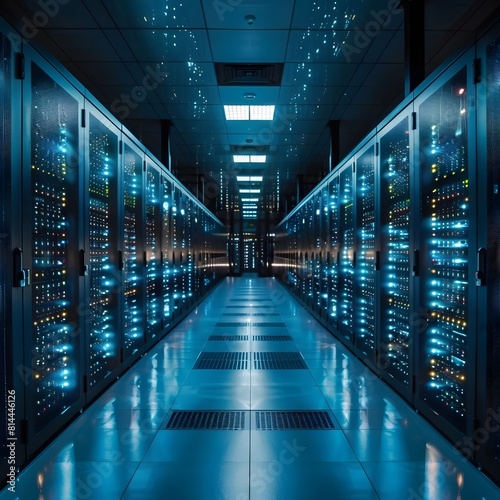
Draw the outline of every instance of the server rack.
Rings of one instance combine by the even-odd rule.
[[[376,340],[376,320],[375,316],[376,288],[376,270],[377,264],[376,251],[375,217],[376,204],[375,194],[377,190],[375,172],[375,145],[373,141],[356,155],[354,178],[355,178],[355,224],[356,228],[355,235],[355,254],[353,266],[355,270],[353,305],[354,318],[353,327],[354,343],[357,350],[364,356],[366,360],[375,363]]]
[[[353,175],[354,162],[350,160],[347,165],[340,169],[339,174],[339,237],[338,282],[338,323],[337,328],[341,336],[348,342],[352,344],[353,340],[353,323],[354,319],[353,310],[354,284],[354,269],[356,265],[356,253],[354,248],[355,236],[355,219],[354,208]]]
[[[143,151],[133,138],[123,135],[121,148],[122,154],[122,162],[121,183],[122,187],[121,200],[122,211],[120,216],[121,236],[119,255],[119,268],[122,272],[123,288],[122,316],[123,320],[123,351],[122,358],[125,363],[132,363],[145,352],[146,330],[145,297],[145,255],[143,249],[143,238],[144,230],[142,214],[143,210],[143,195],[145,160]]]
[[[25,381],[25,399],[27,419],[27,451],[30,455],[46,440],[46,436],[53,433],[72,418],[84,406],[83,373],[82,317],[79,306],[83,302],[78,250],[84,247],[78,217],[80,212],[79,193],[82,188],[82,130],[80,120],[83,103],[82,95],[55,72],[50,65],[30,51],[26,60],[26,77],[24,83],[24,132],[23,199],[32,201],[23,205],[23,254],[31,264],[31,284],[23,289],[24,335],[24,357],[29,374]]]
[[[14,29],[0,21],[0,254],[0,372],[2,376],[1,394],[3,398],[15,391],[15,410],[13,432],[16,438],[16,472],[148,348],[162,336],[228,272],[225,227],[210,213],[78,82],[56,62],[21,40],[15,50],[5,33],[15,35]],[[174,227],[174,192],[182,196],[185,213],[178,214],[177,226],[182,227],[183,261],[176,261],[172,251],[181,240]],[[6,433],[8,413],[4,411],[0,418],[2,440],[0,482],[5,485],[9,465]],[[179,277],[182,264],[184,298],[182,313],[173,314],[174,271]],[[203,283],[195,277],[201,275],[194,265],[194,254],[201,256]]]
[[[145,236],[146,240],[145,258],[146,266],[146,298],[147,322],[146,331],[147,343],[149,346],[153,344],[162,330],[162,317],[163,313],[161,257],[162,220],[161,203],[161,176],[160,167],[152,163],[150,159],[146,162],[146,189],[145,193],[146,197],[146,207],[145,211],[146,219],[146,232]]]
[[[85,116],[85,162],[88,166],[84,173],[84,202],[86,218],[84,223],[85,245],[80,254],[80,274],[86,276],[84,294],[86,301],[81,311],[85,319],[85,335],[89,342],[85,344],[86,371],[84,383],[88,399],[94,397],[114,378],[119,374],[121,346],[120,337],[120,290],[122,283],[118,256],[119,242],[118,213],[120,160],[119,155],[119,146],[121,132],[115,123],[105,117],[101,111],[90,103],[86,103]]]
[[[380,196],[379,223],[380,255],[379,259],[380,275],[379,296],[379,338],[377,358],[381,376],[397,387],[399,392],[407,398],[411,398],[411,375],[413,371],[413,361],[410,340],[417,331],[420,324],[418,321],[409,322],[419,317],[411,308],[410,284],[418,271],[411,268],[412,230],[411,211],[416,200],[412,195],[414,184],[410,166],[410,127],[413,109],[412,104],[383,127],[378,138],[379,150],[379,170]]]
[[[473,93],[472,73],[466,62],[474,57],[470,54],[459,60],[414,102],[417,115],[416,146],[416,163],[419,167],[419,238],[415,248],[419,253],[419,308],[426,319],[418,336],[418,365],[416,369],[417,381],[415,405],[432,420],[437,422],[455,439],[471,432],[472,420],[468,415],[474,406],[474,391],[468,374],[475,373],[475,341],[471,333],[475,331],[475,291],[473,284],[475,262],[470,260],[469,249],[476,249],[475,218],[475,169],[474,148],[470,141],[473,134],[469,108],[472,101],[469,95]]]
[[[327,210],[329,214],[326,256],[322,251],[319,258],[328,269],[328,315],[326,319],[310,304],[309,296],[323,293],[322,285],[314,281],[310,292],[307,272],[290,273],[287,285],[310,311],[373,370],[452,441],[464,455],[480,466],[500,484],[500,433],[499,308],[500,180],[500,129],[498,117],[500,98],[500,25],[496,25],[467,50],[441,67],[365,138],[359,146],[277,226],[275,255],[306,267],[308,246],[300,240],[305,222],[310,220],[311,210]],[[322,221],[314,219],[308,241],[322,240]],[[328,191],[328,202],[321,196],[325,187]]]
[[[474,456],[477,448],[477,462],[496,478],[500,478],[500,427],[499,423],[500,393],[500,322],[499,300],[500,294],[500,267],[498,258],[500,254],[500,124],[498,113],[500,106],[500,25],[496,24],[486,35],[478,46],[476,56],[478,58],[480,71],[476,88],[476,100],[478,104],[477,148],[478,182],[478,191],[482,193],[478,198],[478,240],[475,258],[476,264],[475,288],[477,295],[477,333],[478,357],[477,377],[475,392],[477,399],[477,416],[471,441],[459,443],[466,456]]]

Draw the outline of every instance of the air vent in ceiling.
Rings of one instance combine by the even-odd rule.
[[[270,145],[231,145],[230,148],[231,152],[237,154],[242,154],[267,153],[270,149]]]
[[[280,86],[283,72],[283,63],[267,64],[243,64],[221,63],[215,63],[215,68],[219,85],[235,85],[258,86]]]

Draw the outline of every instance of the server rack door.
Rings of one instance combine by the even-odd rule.
[[[339,229],[339,178],[336,174],[330,181],[328,186],[329,194],[328,209],[329,207],[329,248],[330,256],[328,285],[329,289],[328,293],[329,307],[329,312],[328,323],[338,330],[339,310],[339,272],[340,252]]]
[[[321,248],[322,248],[320,264],[320,314],[323,319],[328,319],[328,290],[329,268],[330,256],[328,243],[329,221],[329,198],[328,187],[326,184],[321,191],[321,201],[320,205],[321,219],[321,232],[320,236],[321,240]]]
[[[379,137],[380,153],[380,291],[380,334],[378,346],[378,363],[384,377],[386,376],[402,390],[408,392],[410,388],[410,362],[412,342],[410,336],[410,325],[409,320],[411,316],[410,299],[410,284],[411,280],[410,261],[410,211],[412,207],[410,176],[410,140],[408,111],[404,111],[403,116],[399,116],[385,128]]]
[[[477,460],[487,472],[500,482],[500,438],[498,413],[500,406],[500,264],[500,120],[498,112],[500,108],[500,25],[496,25],[481,41],[478,48],[478,57],[483,61],[481,79],[476,88],[476,101],[478,105],[478,135],[479,199],[477,261],[476,288],[478,300],[477,316],[478,347],[478,379],[476,384],[478,427],[475,436],[478,449]]]
[[[376,261],[375,246],[375,146],[372,144],[357,157],[355,174],[356,184],[356,244],[354,309],[355,313],[354,328],[354,341],[356,349],[365,356],[367,361],[375,362],[375,334],[376,330],[375,317],[375,265]]]
[[[147,265],[146,270],[146,336],[148,345],[152,344],[161,332],[162,322],[162,283],[161,260],[161,235],[162,225],[160,172],[158,168],[147,161],[146,178],[146,207],[145,211],[146,233],[146,261]]]
[[[144,274],[144,257],[142,241],[143,221],[142,199],[143,187],[143,167],[144,157],[142,152],[127,140],[123,142],[122,194],[123,204],[122,221],[123,235],[120,266],[123,270],[123,360],[127,363],[135,359],[144,351],[145,339]]]
[[[339,253],[338,298],[339,302],[338,315],[338,328],[340,336],[352,344],[353,342],[353,324],[354,274],[354,270],[356,263],[356,257],[354,249],[355,225],[353,182],[353,164],[349,164],[340,172],[339,199]]]
[[[172,323],[173,307],[173,270],[171,258],[172,254],[171,231],[172,192],[172,183],[165,177],[163,177],[162,188],[162,281],[163,309],[163,327],[165,328]]]
[[[466,433],[467,416],[474,412],[467,402],[472,395],[468,390],[469,379],[473,383],[474,363],[470,355],[475,341],[472,336],[470,308],[474,306],[470,301],[469,280],[471,273],[469,248],[474,248],[474,227],[470,228],[471,200],[473,194],[469,181],[473,173],[468,161],[468,122],[467,95],[469,91],[466,66],[453,73],[451,69],[425,93],[416,105],[418,120],[420,191],[420,307],[427,320],[419,336],[419,360],[418,387],[416,405],[429,414],[430,418],[437,418],[445,431],[452,435]]]
[[[86,143],[88,163],[86,171],[85,212],[86,253],[88,257],[81,264],[89,263],[86,293],[85,323],[86,375],[88,395],[89,400],[117,375],[120,365],[120,354],[121,342],[119,312],[119,291],[121,287],[121,277],[118,267],[118,243],[119,239],[118,216],[118,183],[119,161],[118,155],[119,131],[96,108],[90,107],[89,112]]]
[[[23,247],[26,261],[31,261],[31,285],[24,290],[24,340],[27,375],[25,382],[26,386],[28,454],[37,449],[84,405],[83,388],[83,358],[79,288],[80,284],[79,251],[83,244],[80,240],[79,208],[80,192],[81,131],[80,120],[83,101],[80,95],[47,64],[29,59],[25,80],[24,125],[24,175],[23,214],[24,226]]]
[[[319,313],[320,309],[320,290],[321,270],[320,265],[321,243],[320,239],[321,237],[321,212],[320,205],[321,199],[320,194],[318,191],[313,197],[310,202],[312,206],[313,213],[312,214],[313,225],[312,230],[312,249],[311,264],[312,286],[312,307],[314,312]]]
[[[180,258],[182,242],[183,228],[183,219],[180,212],[181,198],[181,193],[178,187],[174,186],[173,191],[172,222],[172,252],[173,292],[172,296],[173,300],[173,310],[174,314],[178,313],[182,304],[182,279],[180,265]]]
[[[13,291],[13,260],[12,249],[21,247],[19,193],[20,187],[19,170],[20,142],[12,143],[16,139],[19,123],[15,118],[21,111],[20,86],[14,79],[14,56],[9,39],[2,34],[4,26],[0,25],[0,199],[0,375],[1,379],[0,390],[0,397],[4,404],[4,408],[0,415],[0,489],[6,482],[16,478],[7,475],[25,460],[25,454],[20,440],[15,441],[19,436],[19,421],[24,414],[22,373],[15,373],[14,367],[23,366],[21,336],[13,333],[22,331],[22,322],[16,323],[16,319],[22,315],[18,312],[22,305],[22,289],[18,285]],[[15,456],[11,455],[12,443],[15,444]],[[9,28],[5,26],[5,33],[9,33]],[[14,272],[22,268],[21,264]]]

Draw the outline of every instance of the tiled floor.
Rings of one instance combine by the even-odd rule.
[[[300,499],[467,500],[500,499],[500,490],[457,453],[453,447],[338,342],[273,280],[244,277],[227,280],[195,311],[104,394],[20,474],[15,496],[4,489],[0,499],[42,500],[57,499],[191,500]],[[173,412],[182,410],[244,412],[243,430],[165,429]],[[325,411],[334,429],[301,429],[304,420],[280,430],[261,430],[257,428],[257,411]],[[300,353],[307,366],[303,369],[255,369],[254,353]],[[224,353],[247,353],[247,369],[193,369],[201,352],[211,352],[207,359],[220,363]],[[293,340],[260,339],[256,336],[291,336]],[[231,340],[234,335],[248,336],[248,340]],[[214,335],[223,336],[221,340],[207,340]]]

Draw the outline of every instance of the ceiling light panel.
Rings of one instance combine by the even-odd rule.
[[[275,105],[250,105],[250,120],[274,120]]]
[[[237,181],[242,182],[262,182],[263,178],[262,176],[237,176]]]
[[[250,158],[251,163],[266,163],[267,159],[267,156],[265,155],[252,155]]]
[[[224,109],[226,120],[250,120],[249,106],[247,105],[224,105]]]
[[[256,194],[260,193],[260,189],[239,189],[239,192],[245,194]]]

